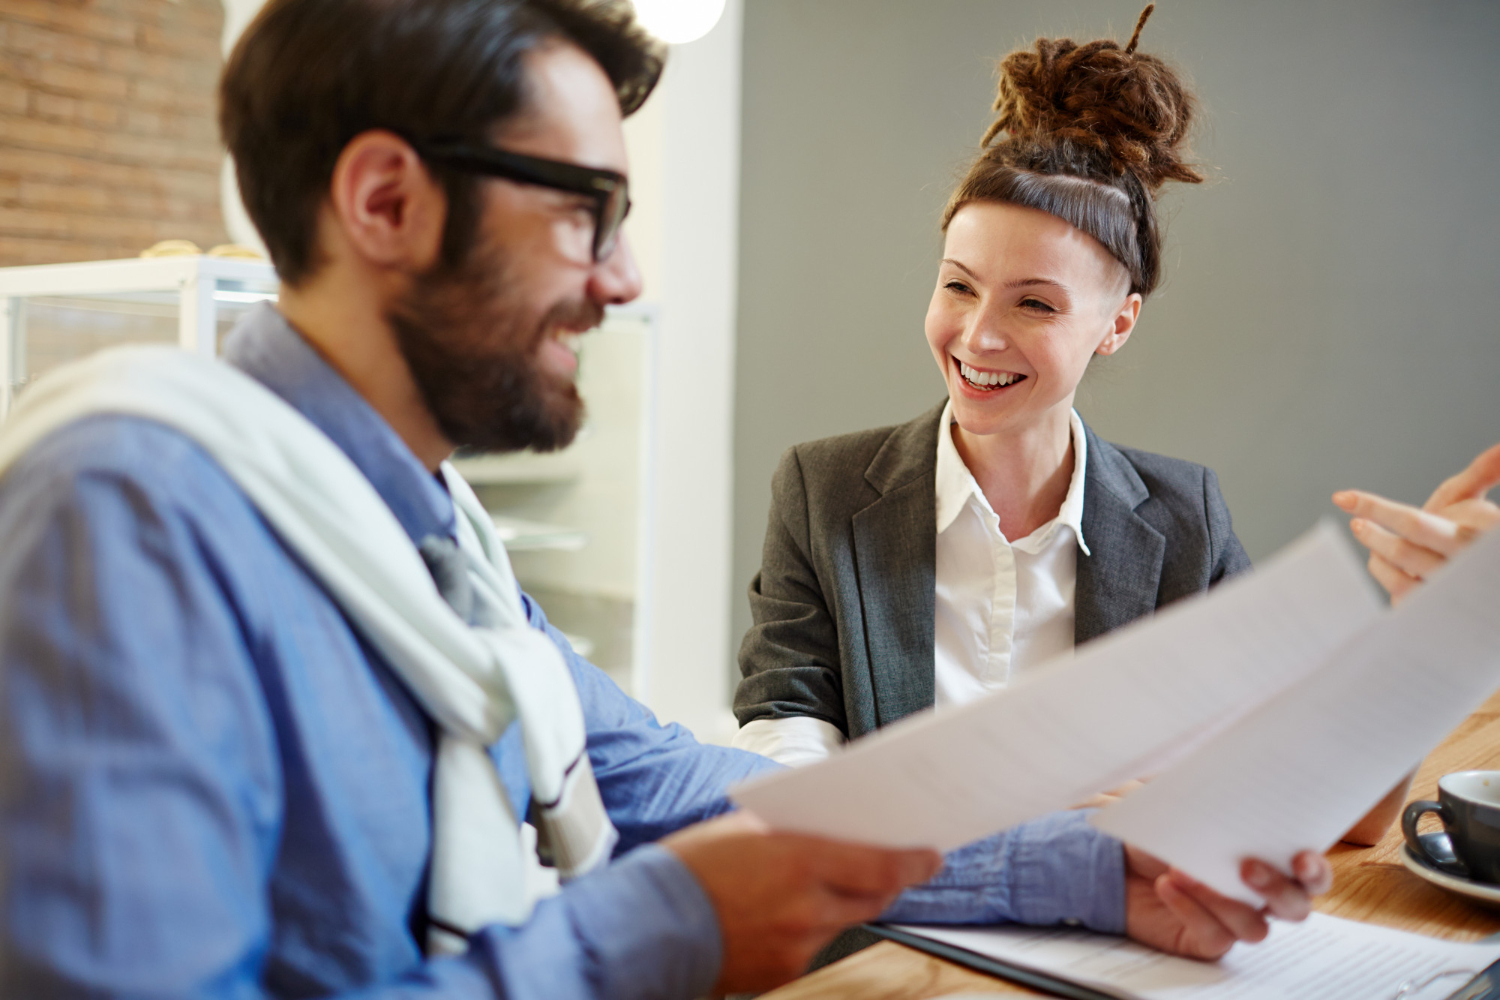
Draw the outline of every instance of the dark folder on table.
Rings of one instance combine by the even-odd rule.
[[[868,924],[863,927],[876,935],[986,974],[1068,1000],[1119,1000],[1131,994],[1109,992],[1040,970],[1011,963],[899,928],[877,924]],[[1414,998],[1441,997],[1445,1000],[1500,1000],[1500,960],[1497,960],[1452,993],[1433,993],[1420,982],[1411,984],[1409,993],[1402,995]],[[1391,997],[1372,997],[1371,1000],[1397,1000],[1394,992]]]

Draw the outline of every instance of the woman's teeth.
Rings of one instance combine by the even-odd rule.
[[[1022,380],[1025,376],[1014,373],[1004,372],[983,372],[969,366],[960,361],[959,365],[963,378],[975,387],[987,389],[1009,385]]]

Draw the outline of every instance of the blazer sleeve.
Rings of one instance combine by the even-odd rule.
[[[744,637],[739,656],[742,679],[734,700],[734,711],[741,726],[753,720],[806,716],[825,721],[847,735],[837,631],[813,557],[806,484],[796,447],[785,452],[772,480],[772,503],[764,545],[762,566],[748,588],[753,624]]]
[[[1230,512],[1222,495],[1217,477],[1213,470],[1205,467],[1203,490],[1211,556],[1213,560],[1209,582],[1211,587],[1226,578],[1248,571],[1252,568],[1252,563],[1233,530]]]

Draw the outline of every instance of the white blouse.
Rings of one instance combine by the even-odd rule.
[[[953,444],[951,402],[942,414],[936,460],[935,702],[938,710],[973,700],[1073,649],[1077,552],[1089,553],[1082,531],[1087,444],[1082,423],[1075,410],[1070,419],[1075,464],[1069,488],[1057,516],[1024,538],[1009,542],[994,512]],[[839,729],[824,721],[806,717],[754,720],[739,730],[732,744],[794,766],[823,759],[844,741]]]
[[[937,515],[935,628],[936,706],[961,705],[1073,649],[1076,560],[1079,549],[1089,555],[1082,533],[1087,438],[1076,411],[1070,417],[1075,466],[1066,496],[1056,517],[1018,541],[1008,541],[996,515],[956,449],[950,432],[939,436],[936,473]],[[942,427],[951,425],[951,404],[944,414]]]

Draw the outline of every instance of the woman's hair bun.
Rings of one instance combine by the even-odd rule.
[[[1176,73],[1157,57],[1134,52],[1141,28],[1155,6],[1149,4],[1141,15],[1132,38],[1124,48],[1111,39],[1078,44],[1070,39],[1038,39],[1033,49],[1013,51],[1000,63],[998,95],[994,105],[997,116],[980,143],[986,148],[1002,131],[1017,143],[1067,143],[1107,154],[1115,174],[1131,170],[1152,193],[1167,180],[1202,182],[1204,176],[1183,159],[1188,152],[1186,139],[1196,102]]]

